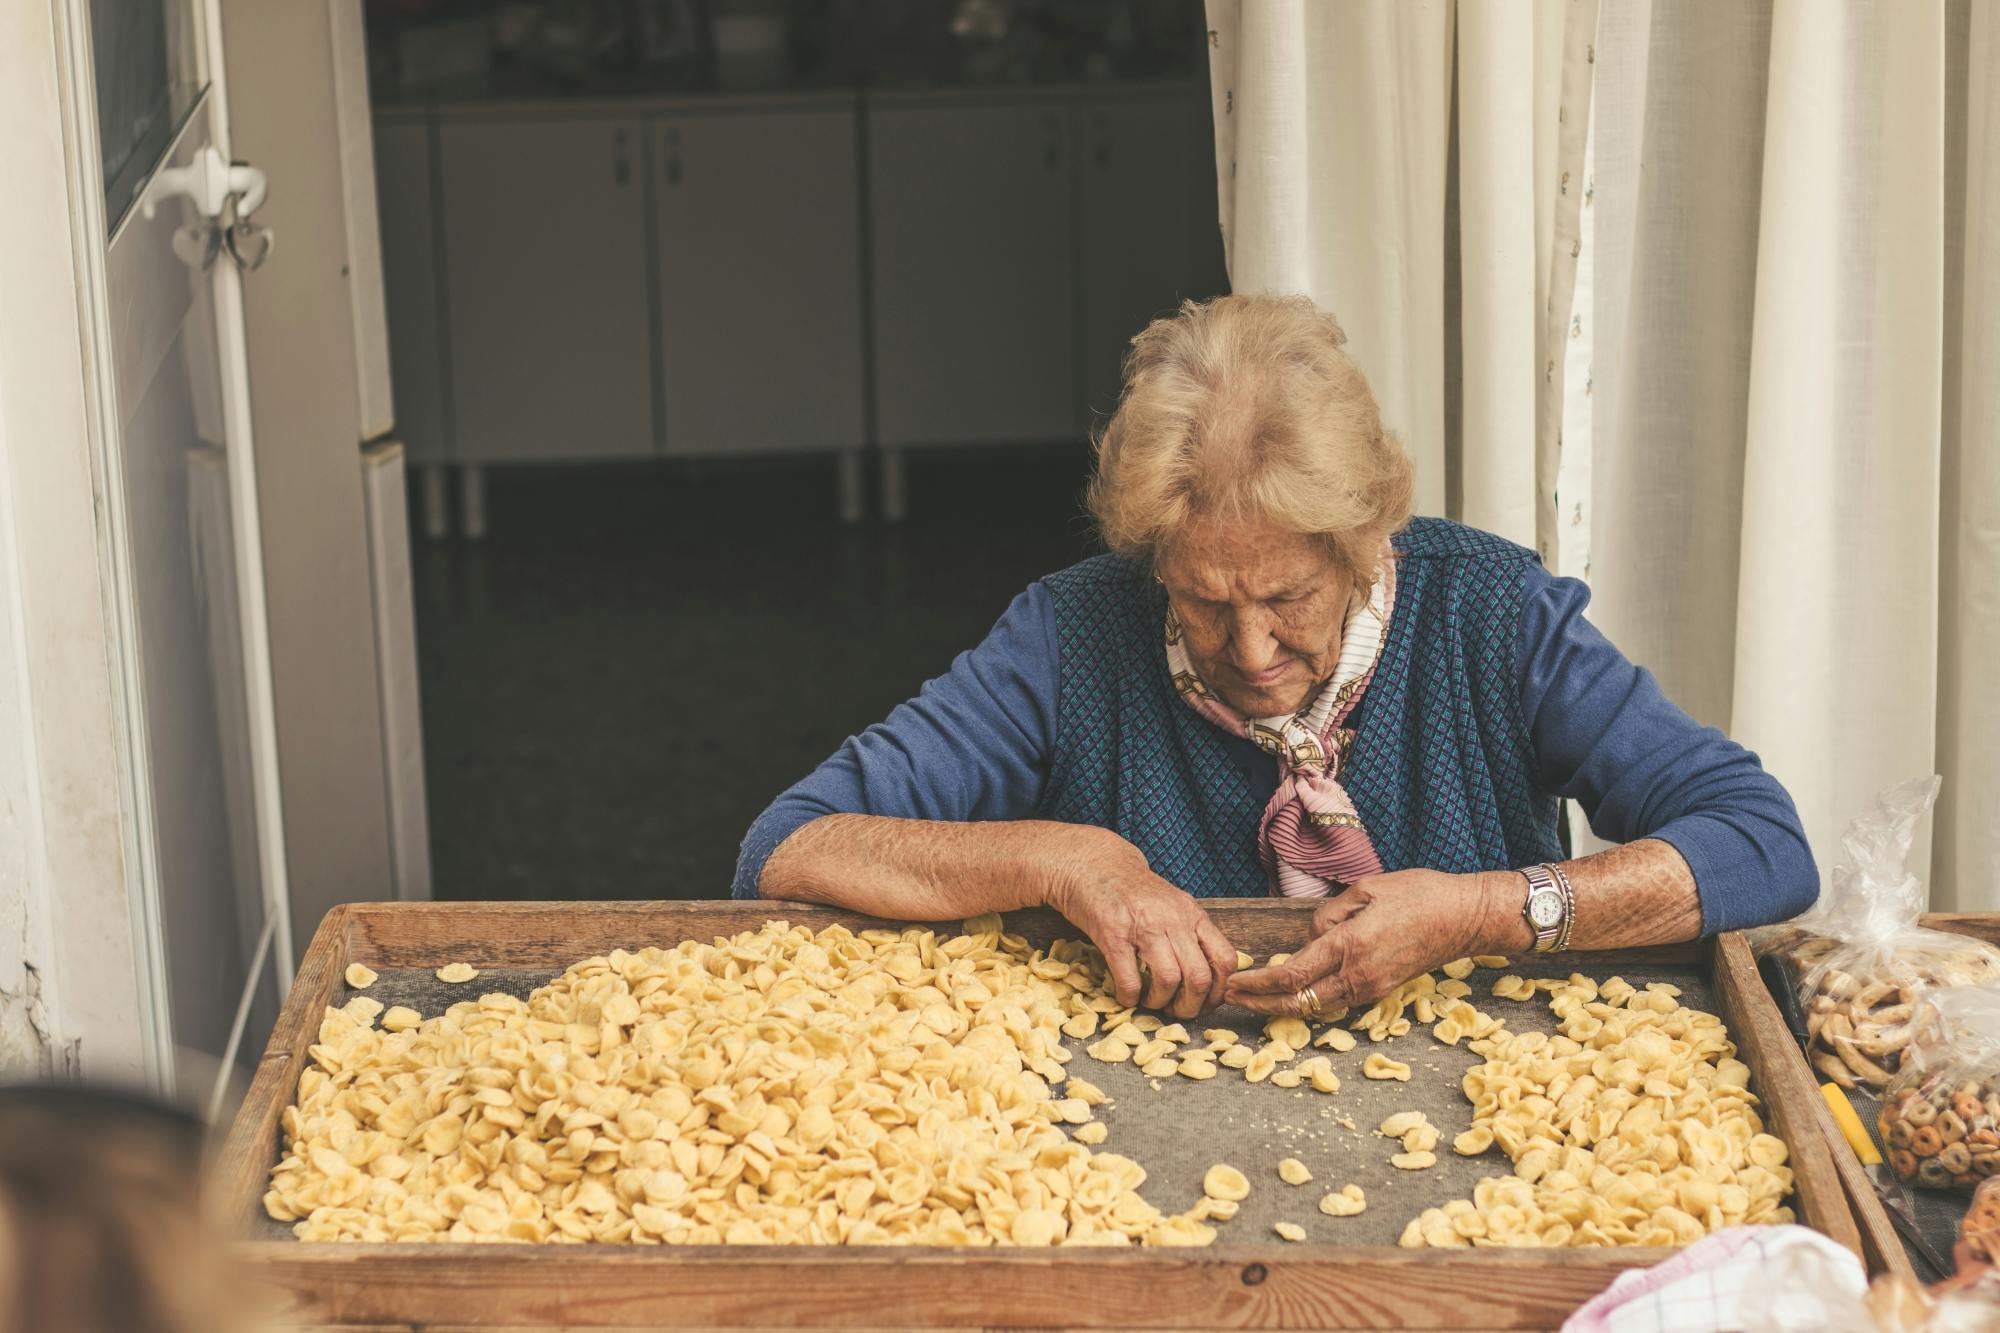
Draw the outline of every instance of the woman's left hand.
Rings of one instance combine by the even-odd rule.
[[[1520,875],[1507,872],[1456,875],[1433,870],[1413,869],[1366,878],[1319,906],[1312,919],[1309,942],[1280,966],[1236,972],[1228,981],[1224,1001],[1267,1015],[1300,1015],[1299,991],[1311,984],[1322,1012],[1362,1005],[1381,997],[1409,978],[1473,953],[1519,951],[1533,942],[1519,912],[1527,888]]]

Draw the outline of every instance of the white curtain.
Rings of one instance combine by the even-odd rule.
[[[1464,7],[1445,0],[1209,0],[1210,53],[1223,236],[1234,291],[1303,291],[1340,319],[1394,429],[1417,462],[1419,508],[1444,513],[1449,494],[1466,520],[1554,555],[1564,336],[1574,272],[1594,0],[1488,0]],[[1470,349],[1455,380],[1447,375],[1447,318],[1451,342]],[[1447,253],[1456,258],[1457,298],[1447,311]]]
[[[1513,0],[1463,5],[1210,0],[1221,215],[1236,290],[1303,290],[1340,316],[1421,470],[1421,505],[1539,546],[1553,568],[1589,574],[1597,623],[1692,712],[1758,750],[1795,796],[1824,869],[1836,857],[1839,830],[1879,787],[1928,771],[1946,776],[1930,854],[1937,906],[2000,908],[2000,696],[1985,683],[2000,640],[2000,42],[1985,0],[1779,0],[1734,4]],[[1456,53],[1456,180],[1448,165]],[[1456,236],[1446,235],[1447,193],[1457,197]],[[1453,239],[1461,293],[1450,299]],[[1587,300],[1572,301],[1580,258]]]

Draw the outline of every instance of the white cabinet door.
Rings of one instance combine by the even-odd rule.
[[[636,120],[585,117],[534,119],[468,117],[439,125],[454,457],[462,462],[557,458],[590,459],[645,455],[655,452],[641,130]]]
[[[659,120],[653,128],[665,452],[685,456],[859,448],[865,441],[856,129],[852,107],[699,113]]]
[[[1067,101],[1028,99],[975,105],[886,104],[869,111],[869,170],[878,440],[886,446],[1072,439],[1077,435],[1077,365],[1074,308],[1072,110]]]
[[[1184,298],[1202,299],[1219,293],[1213,273],[1197,262],[1199,226],[1214,232],[1212,152],[1206,162],[1187,94],[1125,98],[1086,98],[1080,104],[1082,224],[1082,376],[1086,423],[1102,420],[1116,406],[1122,361],[1132,337],[1156,317],[1172,313]],[[1205,179],[1211,206],[1205,215],[1192,211],[1200,190],[1193,178]]]
[[[446,462],[451,458],[436,249],[436,213],[433,206],[434,170],[431,127],[422,116],[378,119],[374,128],[374,149],[395,426],[413,464]]]

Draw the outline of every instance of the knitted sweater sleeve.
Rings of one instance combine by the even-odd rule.
[[[1788,918],[1810,906],[1818,896],[1819,876],[1793,802],[1756,756],[1714,728],[1702,726],[1667,698],[1650,672],[1633,664],[1584,617],[1590,590],[1578,580],[1554,577],[1535,565],[1524,598],[1520,646],[1521,702],[1545,789],[1580,802],[1596,835],[1616,843],[1652,837],[1674,845],[1694,872],[1705,933],[1743,928]]]
[[[1031,816],[1048,778],[1055,723],[1059,664],[1053,602],[1046,585],[1037,582],[1016,598],[980,645],[959,655],[947,673],[924,684],[916,697],[895,708],[885,720],[846,740],[835,753],[773,802],[752,824],[742,843],[731,893],[738,898],[755,898],[765,862],[790,833],[825,814],[853,813],[945,821],[1010,820]]]

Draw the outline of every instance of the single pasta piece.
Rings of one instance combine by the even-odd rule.
[[[1312,1173],[1299,1159],[1288,1157],[1280,1161],[1277,1168],[1280,1178],[1287,1183],[1295,1186],[1305,1184],[1313,1179]]]
[[[1180,1062],[1170,1057],[1163,1056],[1148,1062],[1142,1066],[1142,1073],[1153,1078],[1162,1078],[1171,1076],[1179,1072]]]
[[[1307,1234],[1303,1228],[1294,1222],[1281,1221],[1274,1224],[1274,1231],[1282,1238],[1290,1242],[1302,1242],[1306,1240]]]
[[[1084,1078],[1072,1076],[1067,1080],[1065,1089],[1069,1097],[1079,1100],[1090,1106],[1100,1105],[1107,1100],[1106,1094],[1098,1087]]]
[[[1428,1168],[1435,1165],[1436,1159],[1434,1153],[1427,1151],[1421,1152],[1404,1152],[1392,1156],[1391,1163],[1396,1168],[1406,1170],[1416,1170]]]
[[[1192,1079],[1205,1081],[1214,1078],[1217,1072],[1217,1065],[1212,1061],[1199,1061],[1189,1057],[1181,1059],[1176,1066],[1176,1071],[1179,1075]]]
[[[1363,1069],[1364,1076],[1371,1079],[1384,1080],[1392,1079],[1405,1082],[1410,1081],[1411,1073],[1409,1065],[1393,1060],[1379,1052],[1372,1053],[1364,1060]]]
[[[1494,970],[1503,969],[1509,965],[1509,959],[1504,956],[1490,955],[1476,955],[1471,959],[1476,966]]]
[[[1114,1037],[1106,1037],[1085,1048],[1087,1054],[1096,1060],[1106,1063],[1122,1063],[1130,1060],[1131,1050],[1127,1044]]]
[[[1280,1016],[1270,1019],[1264,1026],[1265,1035],[1273,1042],[1282,1043],[1295,1050],[1302,1049],[1308,1045],[1311,1035],[1309,1026],[1301,1018]]]
[[[1313,1041],[1313,1045],[1334,1050],[1343,1053],[1352,1051],[1357,1044],[1356,1039],[1350,1031],[1331,1026],[1319,1034]]]
[[[1295,1068],[1276,1070],[1272,1075],[1270,1080],[1274,1086],[1285,1088],[1297,1088],[1305,1081],[1305,1075]]]
[[[378,974],[364,964],[358,962],[349,964],[345,970],[344,977],[348,986],[357,989],[365,989],[373,985],[378,978]]]
[[[1209,1168],[1203,1178],[1203,1193],[1210,1198],[1231,1201],[1239,1201],[1247,1197],[1250,1191],[1249,1179],[1238,1169],[1226,1164],[1218,1163]]]
[[[1420,1110],[1405,1110],[1391,1115],[1383,1120],[1377,1131],[1386,1137],[1399,1139],[1410,1130],[1429,1123],[1427,1114]]]
[[[1318,1206],[1322,1213],[1331,1216],[1341,1217],[1358,1215],[1366,1209],[1365,1193],[1360,1185],[1350,1183],[1337,1192],[1330,1193],[1321,1199]]]
[[[475,979],[479,974],[478,969],[464,962],[450,963],[435,972],[437,979],[448,984],[461,984]]]
[[[380,1025],[385,1030],[392,1032],[406,1031],[420,1026],[422,1021],[421,1015],[414,1009],[404,1006],[392,1006],[382,1016]]]
[[[1240,1206],[1239,1202],[1234,1200],[1217,1199],[1211,1197],[1207,1199],[1209,1216],[1213,1219],[1225,1221],[1233,1219],[1238,1213]]]
[[[1468,957],[1452,961],[1445,964],[1442,969],[1448,979],[1457,980],[1462,980],[1471,974],[1475,967],[1475,960]]]
[[[1075,1141],[1094,1146],[1103,1143],[1108,1135],[1108,1129],[1102,1121],[1091,1121],[1077,1127],[1073,1135]]]
[[[1453,1143],[1453,1152],[1465,1156],[1473,1156],[1481,1154],[1494,1144],[1494,1133],[1490,1125],[1477,1125],[1456,1136]]]

